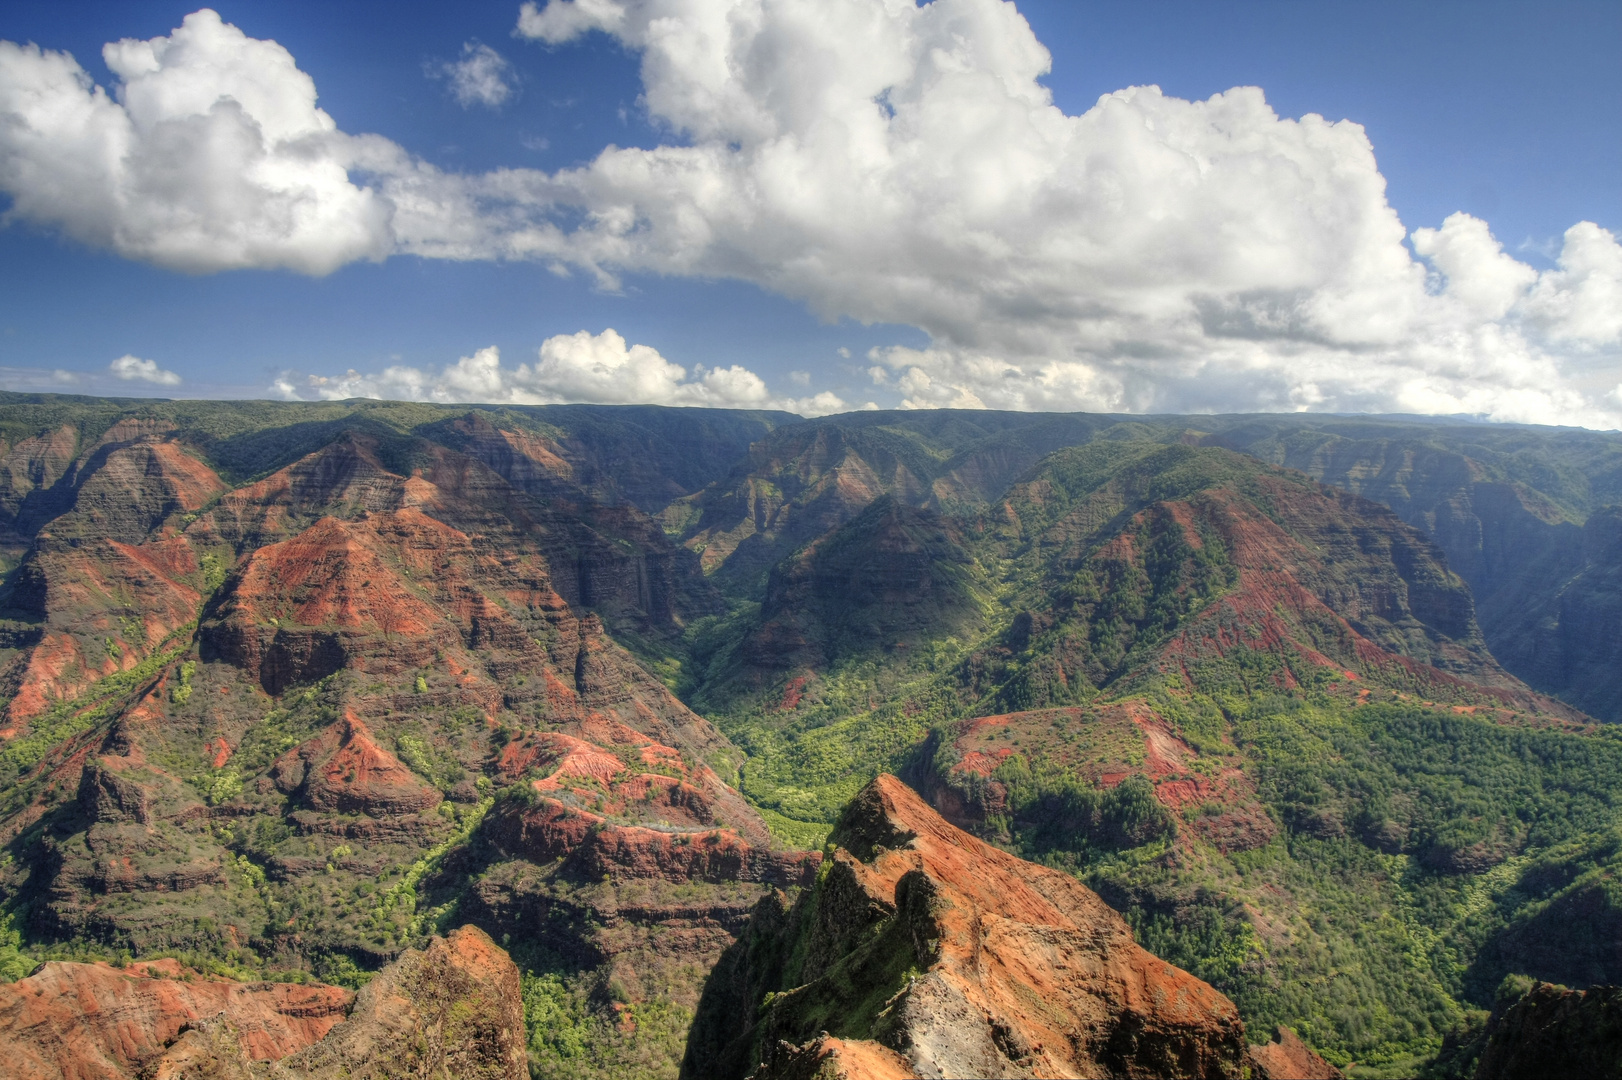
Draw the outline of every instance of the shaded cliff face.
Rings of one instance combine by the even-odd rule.
[[[817,883],[790,909],[776,896],[763,901],[746,936],[718,965],[690,1039],[684,1076],[744,1076],[781,1043],[802,1044],[824,1033],[848,1042],[870,1040],[898,1055],[916,1076],[1240,1076],[1245,1042],[1237,1010],[1216,990],[1139,949],[1124,921],[1074,878],[1019,860],[950,826],[894,777],[880,776],[851,803],[834,831],[832,861]],[[778,1054],[764,1076],[794,1075],[798,1054]],[[896,1058],[876,1049],[868,1055],[895,1068]],[[746,1031],[737,1030],[740,1015],[758,1018]],[[841,1055],[824,1045],[814,1053]]]
[[[756,592],[772,565],[853,518],[878,496],[889,494],[902,504],[955,512],[976,511],[998,496],[1008,483],[1050,452],[1118,429],[1113,418],[941,410],[936,412],[851,414],[782,428],[752,446],[727,477],[672,503],[661,514],[725,590]]]
[[[604,506],[628,503],[650,515],[726,476],[751,445],[776,430],[801,422],[799,417],[789,413],[634,406],[555,406],[504,411],[531,421],[523,427],[488,419],[481,411],[432,430],[432,437],[485,462],[519,488],[533,493],[558,488],[560,480]]]
[[[989,583],[966,549],[959,528],[932,511],[911,507],[885,494],[851,520],[772,568],[757,627],[752,629],[739,650],[740,667],[750,671],[825,670],[846,657],[914,651],[936,639],[955,635],[971,637],[983,624],[981,599]]]
[[[1622,1077],[1622,1055],[1617,1054],[1622,1042],[1622,986],[1597,986],[1583,992],[1541,982],[1506,1007],[1495,1011],[1487,1026],[1474,1075],[1475,1080],[1518,1080],[1549,1076],[1583,1076],[1608,1079]]]
[[[1371,421],[1259,418],[1211,423],[1204,441],[1243,450],[1389,505],[1402,519],[1430,534],[1474,592],[1484,638],[1501,664],[1539,691],[1557,696],[1603,720],[1622,719],[1613,647],[1622,617],[1622,599],[1612,578],[1617,561],[1609,545],[1616,532],[1617,504],[1622,502],[1622,441],[1615,434],[1491,425],[1429,428]]]

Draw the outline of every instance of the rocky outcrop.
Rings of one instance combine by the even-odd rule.
[[[524,1017],[518,970],[506,953],[479,929],[467,926],[443,938],[434,938],[424,950],[408,950],[363,987],[346,1022],[333,1029],[324,1040],[280,1061],[270,1075],[278,1080],[387,1080],[404,1076],[455,1077],[459,1080],[524,1080],[527,1076]]]
[[[754,882],[785,886],[808,884],[820,859],[816,852],[775,851],[765,844],[753,846],[734,829],[722,827],[653,828],[611,822],[602,816],[570,805],[556,798],[542,798],[534,808],[506,807],[489,822],[485,835],[505,854],[539,864],[562,863],[565,872],[585,880],[653,878],[676,882]]]
[[[5,1075],[22,1080],[388,1080],[399,1077],[454,1077],[458,1080],[523,1080],[527,1075],[524,1020],[518,970],[506,953],[475,927],[464,927],[420,950],[408,950],[356,994],[330,985],[205,981],[171,961],[137,964],[121,971],[102,964],[48,963],[28,979],[0,988],[0,1052],[6,1055]]]
[[[1122,918],[1074,878],[1015,858],[949,825],[895,777],[880,776],[852,800],[830,839],[838,848],[816,884],[791,905],[781,893],[762,901],[747,932],[716,966],[691,1035],[682,1075],[690,1077],[744,1077],[763,1061],[771,1062],[760,1076],[797,1075],[817,1053],[837,1058],[838,1047],[802,1049],[822,1032],[851,1043],[876,1043],[900,1056],[918,1076],[1077,1077],[1103,1074],[1150,1077],[1240,1076],[1244,1063],[1244,1028],[1232,1003],[1206,984],[1140,949]],[[867,1057],[894,1067],[895,1058],[874,1049]],[[738,1017],[756,1018],[740,1032]]]
[[[1252,1077],[1256,1080],[1342,1080],[1344,1074],[1303,1043],[1292,1029],[1280,1026],[1273,1042],[1250,1046],[1247,1051]]]
[[[1482,1051],[1474,1075],[1475,1080],[1531,1080],[1552,1076],[1588,1077],[1600,1080],[1622,1079],[1622,987],[1605,986],[1579,991],[1540,982],[1506,1009],[1496,1011],[1489,1022]]]
[[[393,754],[379,746],[366,724],[350,712],[343,723],[284,756],[275,767],[272,778],[286,794],[297,794],[313,809],[348,814],[362,813],[374,816],[417,813],[435,807],[443,796],[399,761]]]
[[[353,995],[342,988],[316,984],[242,983],[202,978],[169,959],[117,969],[104,964],[48,962],[27,978],[0,988],[0,1071],[17,1080],[112,1080],[131,1077],[156,1063],[188,1026],[218,1017],[231,1028],[242,1058],[253,1061],[276,1061],[317,1042],[343,1020]]]
[[[919,1075],[905,1058],[887,1047],[868,1041],[850,1041],[825,1035],[801,1046],[782,1041],[770,1050],[766,1059],[751,1075],[751,1080],[917,1080]]]

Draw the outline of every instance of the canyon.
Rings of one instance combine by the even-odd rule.
[[[832,417],[644,407],[455,407],[393,403],[144,402],[0,394],[0,975],[0,1040],[110,1076],[320,1076],[421,1068],[494,1076],[852,1075],[1228,1075],[1416,1067],[1486,1023],[1495,993],[1513,977],[1582,988],[1619,982],[1622,744],[1614,737],[1622,618],[1622,440],[1611,434],[1381,418],[1094,416],[943,411]],[[129,1017],[106,1026],[45,1007],[72,998]]]

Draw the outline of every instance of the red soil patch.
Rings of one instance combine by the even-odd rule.
[[[340,742],[334,753],[318,764],[307,795],[310,804],[319,809],[333,809],[341,812],[408,813],[429,809],[441,801],[440,793],[428,785],[390,753],[378,745],[366,725],[351,712],[347,712]]]
[[[205,752],[212,754],[212,767],[217,770],[227,764],[233,752],[232,748],[223,736],[218,736],[204,745]]]

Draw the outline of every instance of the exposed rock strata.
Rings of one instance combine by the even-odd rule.
[[[28,979],[0,988],[0,1053],[6,1054],[5,1075],[23,1080],[321,1080],[392,1080],[399,1077],[454,1077],[458,1080],[524,1080],[527,1076],[524,1019],[518,971],[506,953],[475,927],[464,927],[420,950],[408,950],[356,994],[333,986],[272,983],[249,984],[202,980],[168,960],[117,970],[101,964],[49,963]]]
[[[1594,558],[1617,534],[1617,473],[1608,460],[1607,434],[1566,430],[1543,441],[1512,429],[1489,433],[1465,430],[1416,432],[1408,425],[1370,421],[1268,417],[1226,425],[1202,440],[1249,452],[1388,505],[1408,523],[1427,532],[1446,553],[1450,566],[1472,586],[1484,638],[1503,666],[1541,692],[1556,695],[1602,720],[1622,719],[1622,665],[1616,664],[1616,621],[1622,613],[1622,590],[1616,582],[1616,561]],[[1550,451],[1560,444],[1561,465]]]
[[[434,938],[424,950],[410,950],[363,987],[346,1022],[333,1029],[324,1040],[283,1059],[270,1076],[314,1080],[387,1080],[405,1076],[454,1077],[458,1080],[525,1080],[527,1076],[524,1018],[518,970],[509,957],[481,931],[468,925],[443,938]]]
[[[901,1056],[920,1077],[1240,1076],[1245,1052],[1243,1026],[1232,1004],[1208,985],[1139,949],[1122,918],[1073,878],[1017,859],[951,826],[894,777],[880,776],[851,803],[831,838],[838,848],[816,886],[791,906],[780,893],[761,901],[749,930],[716,967],[693,1029],[682,1074],[689,1077],[743,1077],[768,1059],[761,1077],[799,1075],[808,1065],[805,1052],[773,1050],[780,1043],[799,1046],[825,1032],[845,1041],[873,1041]],[[895,1059],[874,1049],[870,1057],[893,1064]],[[757,1018],[740,1034],[738,1017]],[[836,1047],[810,1053],[838,1057]]]
[[[343,1021],[353,994],[335,986],[274,983],[240,983],[200,978],[170,959],[116,969],[103,964],[47,963],[26,979],[0,987],[0,1070],[15,1080],[97,1080],[129,1077],[152,1064],[192,1024],[219,1017],[233,1029],[242,1057],[255,1061],[275,1061],[315,1043]]]

